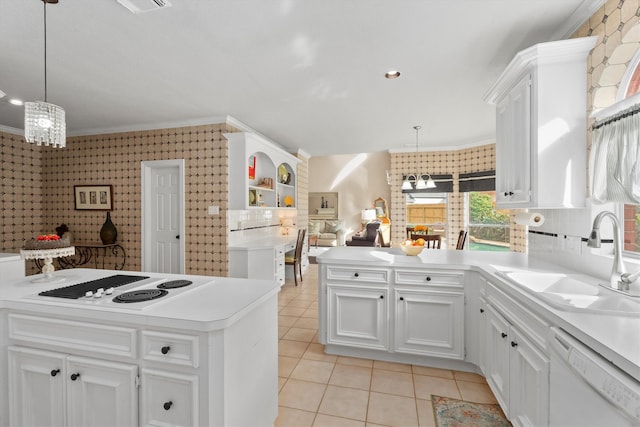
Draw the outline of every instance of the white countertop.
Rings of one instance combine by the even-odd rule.
[[[478,272],[530,309],[568,332],[635,378],[640,381],[640,316],[631,316],[562,310],[551,306],[522,289],[497,276],[495,272],[519,270],[573,274],[581,274],[556,264],[539,260],[526,254],[511,252],[478,252],[447,250],[423,250],[419,257],[407,256],[399,249],[347,247],[335,247],[317,256],[317,260],[320,265],[325,263],[379,267],[396,267],[469,270]],[[585,276],[596,286],[602,280]]]
[[[4,262],[19,261],[21,260],[21,257],[19,253],[0,253],[0,262]]]
[[[297,234],[291,234],[287,236],[275,236],[258,238],[249,240],[245,240],[238,242],[234,242],[230,243],[229,250],[259,250],[277,247],[283,245],[296,245]]]
[[[187,328],[196,331],[211,331],[226,328],[259,305],[279,292],[280,286],[277,281],[200,276],[87,269],[56,270],[53,275],[57,277],[65,277],[65,281],[51,284],[33,282],[32,280],[43,275],[29,276],[22,278],[3,282],[0,288],[0,309],[5,308],[16,310],[23,310],[65,318],[88,317],[97,321],[103,320],[167,327]],[[126,304],[125,308],[116,307],[112,304],[108,306],[92,306],[79,301],[47,297],[34,297],[40,292],[114,275],[115,274],[137,275],[164,278],[168,280],[183,279],[191,280],[200,285],[182,293],[171,296],[171,289],[167,296],[154,300],[152,304],[143,309],[136,309],[133,304]]]

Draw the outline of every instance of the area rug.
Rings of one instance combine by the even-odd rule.
[[[485,404],[469,402],[451,398],[432,395],[432,403],[437,427],[510,427],[511,423],[507,420],[498,404]]]

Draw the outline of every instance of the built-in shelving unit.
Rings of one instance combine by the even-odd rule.
[[[229,209],[295,209],[297,205],[296,178],[296,167],[299,160],[271,142],[255,134],[246,132],[224,134],[229,142]]]

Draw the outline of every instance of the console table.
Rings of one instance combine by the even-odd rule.
[[[94,268],[98,268],[105,269],[105,261],[108,255],[115,257],[115,261],[113,268],[108,265],[107,269],[123,270],[126,260],[126,250],[118,243],[106,244],[91,242],[74,242],[76,253],[74,257],[59,258],[58,263],[61,268],[75,268],[89,263],[93,260]]]

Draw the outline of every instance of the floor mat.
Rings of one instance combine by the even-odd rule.
[[[451,398],[432,395],[432,403],[437,426],[440,427],[503,427],[511,426],[511,423],[507,420],[498,404],[484,404],[464,401]]]

